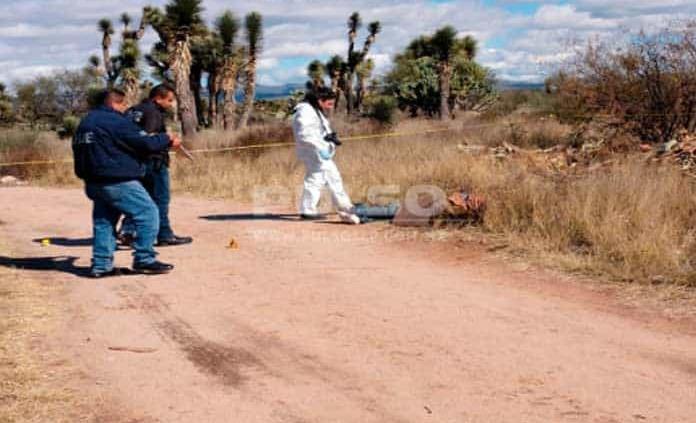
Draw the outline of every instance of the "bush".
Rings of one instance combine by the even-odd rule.
[[[62,139],[67,138],[71,138],[74,136],[79,125],[80,119],[75,116],[68,115],[63,118],[63,124],[61,128],[57,131],[60,138]]]
[[[69,143],[59,141],[54,133],[50,132],[44,132],[15,129],[9,129],[5,130],[0,130],[0,162],[4,163],[11,162],[43,161],[48,160],[62,160],[70,157],[70,150]],[[7,174],[23,178],[32,176],[45,170],[45,166],[41,165],[37,166],[16,166],[4,167],[0,169],[0,173]]]
[[[557,94],[561,116],[589,118],[596,114],[607,116],[623,124],[627,130],[644,140],[654,142],[664,142],[669,140],[678,132],[685,129],[692,133],[696,128],[696,20],[684,23],[676,23],[656,34],[630,34],[628,46],[621,49],[604,44],[590,43],[587,48],[578,55],[573,63],[547,81],[548,90]]]
[[[392,125],[395,123],[397,108],[398,106],[395,98],[390,96],[378,96],[367,100],[367,116],[375,120],[383,125]]]

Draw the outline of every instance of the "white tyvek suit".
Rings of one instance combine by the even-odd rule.
[[[300,209],[301,214],[310,216],[318,214],[317,206],[324,186],[328,186],[331,193],[334,205],[343,220],[351,221],[353,205],[349,197],[345,191],[340,173],[332,158],[335,153],[335,144],[325,141],[325,136],[332,132],[330,125],[326,117],[307,102],[302,102],[296,108],[293,118],[293,127],[297,156],[304,163],[306,170],[304,181],[304,189],[301,200]]]

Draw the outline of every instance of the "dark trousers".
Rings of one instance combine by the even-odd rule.
[[[158,240],[171,239],[174,235],[169,218],[169,206],[171,197],[170,190],[170,178],[168,166],[158,161],[150,160],[146,163],[146,173],[141,183],[147,191],[158,208],[159,214],[159,231],[157,237]],[[121,232],[124,234],[134,234],[136,230],[133,220],[126,217],[123,222]]]

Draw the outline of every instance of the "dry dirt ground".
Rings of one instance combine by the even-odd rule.
[[[45,338],[44,347],[58,352],[84,376],[63,382],[112,405],[100,421],[129,422],[549,422],[696,422],[696,337],[693,321],[674,322],[654,313],[618,306],[610,296],[550,273],[516,267],[488,253],[413,238],[417,232],[395,231],[380,223],[356,227],[327,223],[307,223],[287,215],[250,216],[246,210],[230,202],[176,198],[173,207],[175,230],[195,237],[194,245],[161,249],[161,258],[178,266],[169,276],[131,276],[97,281],[81,277],[89,263],[90,204],[81,191],[19,187],[0,190],[0,236],[13,253],[0,259],[2,266],[19,265],[19,275],[40,277],[64,286],[65,325]],[[118,252],[118,264],[129,266],[130,252]],[[52,237],[51,246],[33,240]],[[240,248],[226,248],[233,237]]]

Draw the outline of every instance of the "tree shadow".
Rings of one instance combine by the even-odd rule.
[[[75,261],[79,258],[72,256],[31,257],[23,258],[17,258],[0,256],[0,266],[10,268],[35,271],[58,271],[71,274],[80,277],[89,277],[89,267],[84,267],[76,266]]]
[[[211,215],[199,216],[199,219],[214,221],[255,221],[259,220],[280,221],[292,221],[294,222],[301,221],[299,214],[284,214],[264,213],[260,214],[246,213],[240,214],[227,214]]]
[[[93,238],[76,238],[74,239],[62,237],[43,237],[31,240],[36,243],[42,243],[47,239],[51,245],[70,247],[85,247],[92,246]]]

